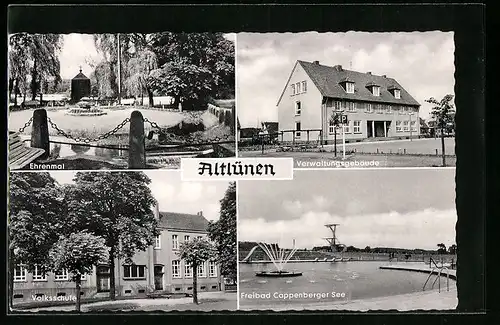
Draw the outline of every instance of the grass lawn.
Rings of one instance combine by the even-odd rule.
[[[377,155],[371,154],[359,154],[357,153],[346,157],[348,161],[377,161],[379,165],[371,168],[384,167],[442,167],[442,158],[439,156],[421,156],[399,155],[389,155],[381,154]],[[343,154],[338,153],[338,158],[334,157],[333,153],[329,152],[266,152],[262,155],[260,151],[239,151],[238,153],[239,157],[290,157],[294,158],[294,168],[322,168],[318,165],[314,166],[303,166],[304,161],[309,163],[325,161],[327,162],[340,161]],[[446,161],[447,167],[456,167],[456,157],[446,157]],[[325,167],[333,168],[336,166],[322,166]]]
[[[396,153],[405,149],[408,154],[435,154],[437,149],[440,155],[442,146],[440,137],[437,139],[427,139],[401,140],[388,141],[366,142],[352,143],[346,144],[346,149],[354,149],[358,152],[369,153],[376,153],[378,148],[380,152],[387,153]],[[448,155],[455,155],[455,138],[445,138],[445,153]],[[341,148],[343,146],[338,144],[337,149]],[[334,146],[328,146],[329,148]]]

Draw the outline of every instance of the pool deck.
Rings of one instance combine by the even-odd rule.
[[[396,264],[392,265],[380,266],[380,269],[393,270],[409,271],[425,273],[430,274],[428,273],[438,274],[438,270],[430,267],[426,264],[413,264],[407,263],[409,264]],[[453,270],[449,269],[448,272],[450,279],[456,280],[456,270]],[[446,270],[444,270],[441,274],[442,276],[446,276]]]

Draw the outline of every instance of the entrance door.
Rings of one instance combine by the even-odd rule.
[[[97,292],[109,292],[110,290],[110,271],[109,267],[105,266],[99,266],[98,265],[96,274],[97,288]]]
[[[154,268],[154,276],[155,290],[163,290],[163,281],[164,269],[162,265],[155,265]]]
[[[367,138],[370,138],[374,136],[373,133],[372,125],[372,121],[367,121]]]

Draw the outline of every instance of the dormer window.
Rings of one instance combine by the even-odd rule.
[[[399,88],[395,86],[390,86],[388,89],[390,93],[394,96],[395,99],[401,99],[401,92]]]
[[[373,96],[380,96],[380,86],[376,84],[373,82],[369,82],[370,83],[366,84],[366,87],[369,89]]]
[[[354,93],[354,83],[350,82],[346,82],[346,92],[349,93]]]
[[[341,80],[340,81],[339,83],[343,88],[346,92],[347,93],[354,93],[354,83],[350,78],[346,77]]]

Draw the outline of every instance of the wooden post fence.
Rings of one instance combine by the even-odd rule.
[[[146,166],[145,136],[144,129],[144,121],[141,112],[137,111],[133,111],[131,114],[130,121],[129,146],[128,169],[144,169]]]
[[[45,150],[44,154],[40,156],[40,159],[47,159],[49,155],[50,151],[49,135],[48,126],[47,113],[45,109],[36,109],[33,114],[32,130],[31,137],[31,147],[35,148],[39,148]]]

